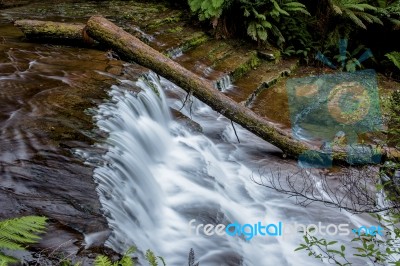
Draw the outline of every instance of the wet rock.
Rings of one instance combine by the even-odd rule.
[[[23,43],[18,38],[14,38],[14,33],[6,31],[6,42],[0,46],[0,52],[10,56],[2,59],[0,65],[8,65],[13,68],[12,72],[2,74],[1,87],[0,126],[2,132],[0,139],[0,219],[4,219],[26,215],[42,215],[49,218],[47,232],[39,243],[30,247],[31,254],[20,253],[16,254],[24,260],[25,265],[57,265],[68,256],[74,263],[80,261],[85,265],[93,265],[93,260],[97,254],[105,252],[112,253],[105,248],[106,233],[92,241],[89,250],[85,249],[85,236],[110,232],[96,191],[96,185],[92,178],[93,166],[84,164],[84,159],[76,156],[75,150],[80,149],[98,153],[106,152],[98,148],[93,148],[92,144],[104,138],[94,127],[93,119],[89,110],[108,97],[107,92],[111,86],[125,80],[135,80],[147,70],[134,64],[107,58],[106,52],[86,49]]]
[[[171,109],[172,114],[177,121],[185,126],[191,132],[201,133],[203,130],[200,124],[199,124],[194,121],[177,110],[173,109]]]

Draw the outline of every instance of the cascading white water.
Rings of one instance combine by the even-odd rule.
[[[225,75],[217,81],[216,80],[216,85],[215,85],[220,91],[224,92],[232,88],[233,86],[231,79],[229,75]]]
[[[174,48],[168,51],[167,53],[171,59],[175,59],[183,55],[183,51],[182,47],[176,47],[178,48]]]
[[[229,121],[215,113],[208,107],[195,99],[193,104],[188,104],[181,110],[185,115],[193,114],[193,118],[203,126],[203,134],[195,133],[172,119],[168,106],[178,109],[182,106],[183,92],[173,84],[150,73],[146,79],[139,80],[136,84],[144,90],[138,94],[113,86],[110,94],[111,100],[99,106],[96,117],[98,127],[109,134],[106,144],[108,151],[101,159],[102,163],[97,166],[94,172],[94,178],[98,185],[98,193],[110,226],[113,232],[108,241],[108,245],[121,252],[134,243],[141,252],[150,249],[165,258],[168,266],[187,265],[187,258],[190,247],[195,250],[196,256],[202,266],[241,265],[265,266],[272,265],[321,265],[318,260],[308,258],[306,254],[293,251],[301,241],[301,235],[296,235],[283,238],[267,236],[253,238],[250,242],[238,237],[197,235],[188,231],[189,220],[196,219],[196,223],[226,224],[236,221],[242,224],[262,222],[275,223],[279,221],[309,224],[319,222],[350,222],[347,215],[331,209],[323,209],[319,206],[302,209],[292,204],[293,202],[280,194],[260,187],[250,181],[251,174],[261,165],[267,165],[275,170],[279,166],[286,169],[295,169],[295,163],[287,163],[282,167],[280,162],[267,153],[276,149],[238,126],[236,129],[242,143],[237,145],[237,140]]]

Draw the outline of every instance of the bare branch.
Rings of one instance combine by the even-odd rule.
[[[296,199],[296,204],[303,206],[307,206],[314,202],[319,202],[328,207],[332,207],[342,209],[354,213],[376,213],[388,211],[400,212],[400,204],[396,202],[389,202],[384,206],[380,206],[377,202],[377,195],[384,192],[376,190],[376,186],[380,181],[377,167],[365,166],[363,167],[353,167],[343,168],[340,173],[334,175],[320,170],[314,171],[307,169],[300,169],[296,172],[291,172],[285,173],[280,169],[274,171],[270,170],[268,175],[265,169],[258,169],[258,174],[256,178],[252,173],[250,179],[257,184],[287,195]]]

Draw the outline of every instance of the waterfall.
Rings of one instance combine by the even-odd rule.
[[[182,47],[177,47],[172,49],[167,52],[168,56],[172,59],[175,59],[183,55],[183,51]]]
[[[98,185],[97,189],[102,206],[112,232],[106,244],[117,251],[124,252],[130,245],[136,245],[141,253],[138,258],[143,258],[143,253],[148,249],[165,258],[168,266],[186,265],[189,251],[192,247],[201,266],[232,266],[237,265],[254,266],[281,265],[319,265],[319,261],[310,258],[305,254],[292,252],[301,242],[301,236],[297,235],[284,239],[276,237],[256,237],[247,242],[243,237],[198,235],[189,231],[189,222],[195,218],[197,224],[228,224],[234,222],[255,224],[259,221],[271,223],[293,221],[314,223],[318,217],[334,217],[337,222],[348,217],[330,209],[325,213],[319,208],[303,210],[294,205],[286,198],[282,201],[282,194],[261,188],[248,179],[255,170],[243,163],[266,164],[271,160],[270,166],[274,166],[273,157],[263,157],[255,161],[248,153],[257,149],[265,152],[276,149],[252,135],[240,127],[236,129],[242,138],[241,144],[237,144],[236,138],[229,121],[214,112],[207,106],[194,98],[191,106],[186,105],[182,110],[183,115],[193,111],[193,119],[198,121],[203,127],[203,133],[194,133],[184,125],[175,122],[168,107],[181,108],[185,93],[168,81],[151,72],[146,78],[139,79],[136,83],[124,81],[124,86],[140,87],[142,91],[138,93],[113,85],[110,92],[110,99],[97,108],[95,117],[98,127],[108,135],[106,142],[99,145],[108,150],[104,155],[90,155],[98,158],[87,158],[87,162],[95,162],[94,179]],[[295,163],[284,167],[294,169]]]
[[[217,89],[223,92],[224,92],[232,88],[233,85],[232,84],[231,79],[229,75],[225,75],[217,81],[215,85]]]

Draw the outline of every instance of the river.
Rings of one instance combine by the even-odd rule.
[[[48,216],[50,228],[39,247],[74,255],[82,246],[95,246],[99,241],[120,252],[132,245],[138,246],[140,258],[148,248],[166,259],[167,265],[186,265],[189,251],[192,247],[201,266],[233,265],[259,266],[278,265],[321,265],[320,261],[307,256],[307,252],[293,251],[303,241],[300,233],[284,236],[256,236],[248,242],[243,237],[198,235],[189,230],[189,222],[195,218],[194,224],[265,223],[337,224],[348,223],[353,228],[370,224],[372,220],[366,215],[355,215],[315,203],[305,208],[295,205],[295,199],[255,184],[250,177],[265,169],[264,175],[270,175],[270,171],[280,171],[284,174],[298,171],[297,162],[283,158],[279,150],[235,124],[239,143],[230,121],[196,99],[190,97],[182,109],[186,93],[172,83],[138,65],[117,60],[105,52],[81,48],[31,43],[21,39],[21,35],[4,16],[0,21],[0,128],[1,217],[10,217],[33,213]],[[347,244],[354,235],[331,237]]]

